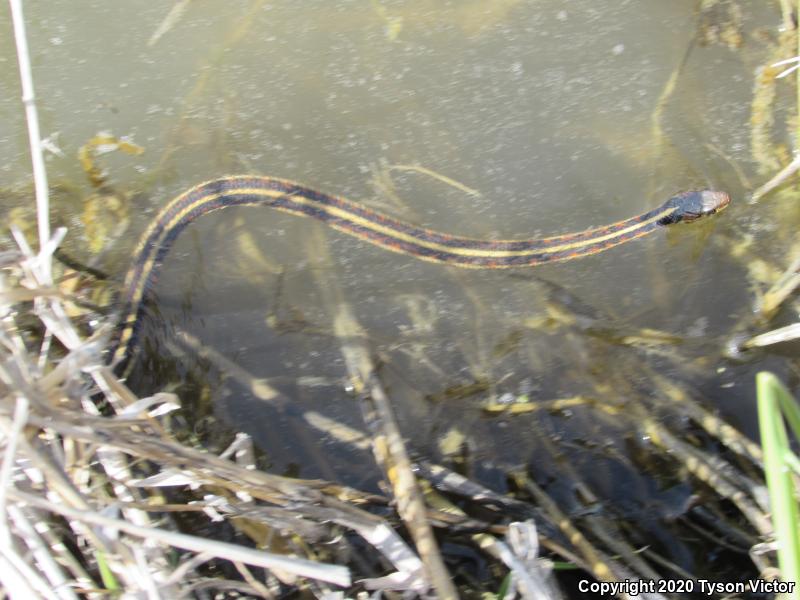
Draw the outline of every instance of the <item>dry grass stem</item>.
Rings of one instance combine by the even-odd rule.
[[[37,219],[40,248],[50,237],[50,231],[49,198],[47,176],[42,149],[42,140],[40,132],[38,116],[35,100],[35,95],[21,0],[9,0],[14,31],[14,37],[16,45],[22,91],[22,100],[25,110],[32,164],[34,183],[36,195]],[[45,268],[50,268],[48,263]]]

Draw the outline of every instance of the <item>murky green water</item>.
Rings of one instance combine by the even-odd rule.
[[[236,209],[207,218],[182,236],[163,268],[149,341],[165,353],[175,327],[187,332],[228,360],[292,398],[299,410],[314,411],[363,431],[357,404],[346,391],[347,374],[320,286],[338,286],[366,333],[413,451],[438,461],[456,461],[473,478],[504,492],[506,469],[522,466],[541,482],[560,480],[567,462],[615,511],[659,537],[681,566],[692,568],[692,551],[647,517],[649,502],[673,508],[686,501],[693,488],[636,462],[637,432],[628,419],[580,407],[556,413],[490,417],[482,409],[486,402],[525,396],[536,401],[582,395],[635,404],[658,395],[651,373],[671,378],[752,435],[755,431],[752,374],[765,367],[784,373],[797,361],[777,353],[739,364],[724,360],[720,349],[754,300],[742,262],[731,257],[731,242],[752,234],[756,239],[753,254],[780,264],[798,220],[798,212],[754,207],[743,201],[749,186],[763,182],[750,155],[750,106],[754,69],[767,59],[779,18],[773,5],[743,7],[743,47],[693,43],[701,21],[693,1],[529,2],[521,1],[317,2],[191,2],[170,30],[152,40],[169,7],[151,2],[26,3],[42,129],[64,153],[47,157],[51,182],[72,188],[72,199],[54,205],[54,221],[71,225],[72,247],[79,251],[83,233],[74,198],[92,192],[76,158],[78,148],[101,130],[125,136],[145,148],[145,154],[103,156],[115,189],[133,196],[129,229],[104,254],[103,267],[122,274],[137,236],[157,207],[181,191],[203,180],[231,173],[254,173],[290,178],[441,230],[479,237],[518,237],[574,231],[623,218],[656,206],[675,191],[699,186],[725,189],[735,198],[731,208],[708,222],[671,230],[584,260],[514,272],[460,271],[385,252],[300,219],[259,209]],[[188,392],[204,388],[216,418],[254,435],[273,470],[373,487],[378,477],[369,452],[354,450],[252,395],[241,377],[224,376],[217,365],[185,352],[160,368]],[[0,17],[0,172],[6,190],[26,190],[29,162],[7,12]],[[617,339],[644,326],[677,336],[677,344],[629,345]],[[418,164],[477,191],[471,194],[419,172],[390,168]],[[451,399],[445,392],[477,381],[478,393]],[[162,385],[149,370],[137,380],[142,387]],[[463,435],[452,456],[440,444]],[[660,101],[672,74],[677,76],[674,92]],[[792,100],[789,84],[778,91]],[[323,247],[332,262],[318,260]],[[724,30],[728,13],[716,17]]]

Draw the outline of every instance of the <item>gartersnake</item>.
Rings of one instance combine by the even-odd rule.
[[[182,193],[167,204],[152,221],[141,238],[126,276],[122,293],[122,311],[112,346],[112,357],[115,364],[126,358],[135,344],[144,298],[170,248],[183,229],[201,215],[232,206],[261,205],[296,214],[313,217],[336,229],[384,248],[425,260],[462,267],[492,269],[531,266],[589,256],[648,234],[663,226],[696,219],[720,211],[730,203],[730,197],[724,192],[707,190],[684,192],[671,198],[659,207],[642,214],[607,225],[570,234],[527,240],[484,240],[455,236],[412,225],[343,198],[326,194],[287,180],[264,176],[230,176],[202,183]]]

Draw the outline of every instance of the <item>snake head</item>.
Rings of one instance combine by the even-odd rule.
[[[710,190],[696,190],[679,193],[668,200],[665,204],[665,208],[675,208],[675,211],[663,220],[663,224],[670,224],[680,222],[690,222],[705,216],[713,214],[722,210],[732,201],[730,197],[726,192]]]

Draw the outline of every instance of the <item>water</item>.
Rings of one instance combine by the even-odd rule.
[[[798,214],[744,203],[748,182],[763,181],[750,154],[750,106],[754,69],[770,56],[769,32],[777,30],[777,7],[742,12],[743,48],[694,43],[701,21],[694,2],[526,2],[518,0],[407,3],[308,0],[300,11],[294,3],[192,1],[171,29],[149,44],[168,8],[152,2],[26,4],[42,129],[64,153],[47,157],[51,181],[71,192],[56,196],[53,222],[70,224],[75,251],[81,248],[80,198],[92,192],[75,157],[79,147],[101,130],[128,137],[146,149],[144,155],[104,155],[114,191],[131,196],[129,228],[103,255],[104,268],[122,274],[136,239],[155,209],[180,191],[209,178],[237,172],[287,177],[444,231],[479,237],[522,237],[569,232],[618,220],[656,206],[677,190],[699,187],[726,189],[735,203],[713,220],[660,233],[588,259],[522,271],[461,271],[386,252],[297,218],[256,209],[235,209],[206,219],[183,234],[167,261],[157,290],[157,314],[148,327],[161,355],[137,382],[143,389],[165,385],[152,371],[177,381],[190,404],[194,394],[209,399],[196,414],[252,434],[272,471],[329,478],[372,490],[380,476],[370,456],[306,425],[300,413],[311,410],[363,431],[357,404],[347,392],[347,373],[322,290],[336,285],[363,327],[410,445],[419,454],[456,465],[477,480],[504,493],[508,468],[523,468],[540,481],[570,481],[565,462],[615,511],[660,539],[680,565],[692,569],[693,552],[645,514],[649,502],[676,510],[694,490],[637,458],[641,436],[629,419],[584,407],[510,417],[486,415],[486,402],[525,396],[540,402],[579,395],[627,406],[658,396],[651,373],[670,378],[754,436],[753,372],[766,367],[785,373],[797,356],[765,355],[741,364],[725,360],[720,350],[754,301],[743,263],[732,258],[730,241],[754,235],[754,254],[782,264],[774,241],[796,230]],[[27,185],[29,162],[6,11],[0,15],[0,173],[11,205]],[[190,333],[225,359],[291,397],[295,411],[277,410],[248,389],[246,381],[191,353],[166,360],[175,328]],[[642,347],[611,342],[641,327],[662,330],[682,343]],[[478,192],[472,194],[423,173],[390,168],[394,165],[420,165]],[[710,19],[724,31],[734,31],[724,10]],[[452,399],[446,391],[475,384],[476,393]],[[779,89],[779,102],[791,101],[789,85]],[[671,95],[664,92],[672,75],[678,77]],[[219,427],[197,417],[197,429]],[[552,494],[572,497],[553,483]]]

